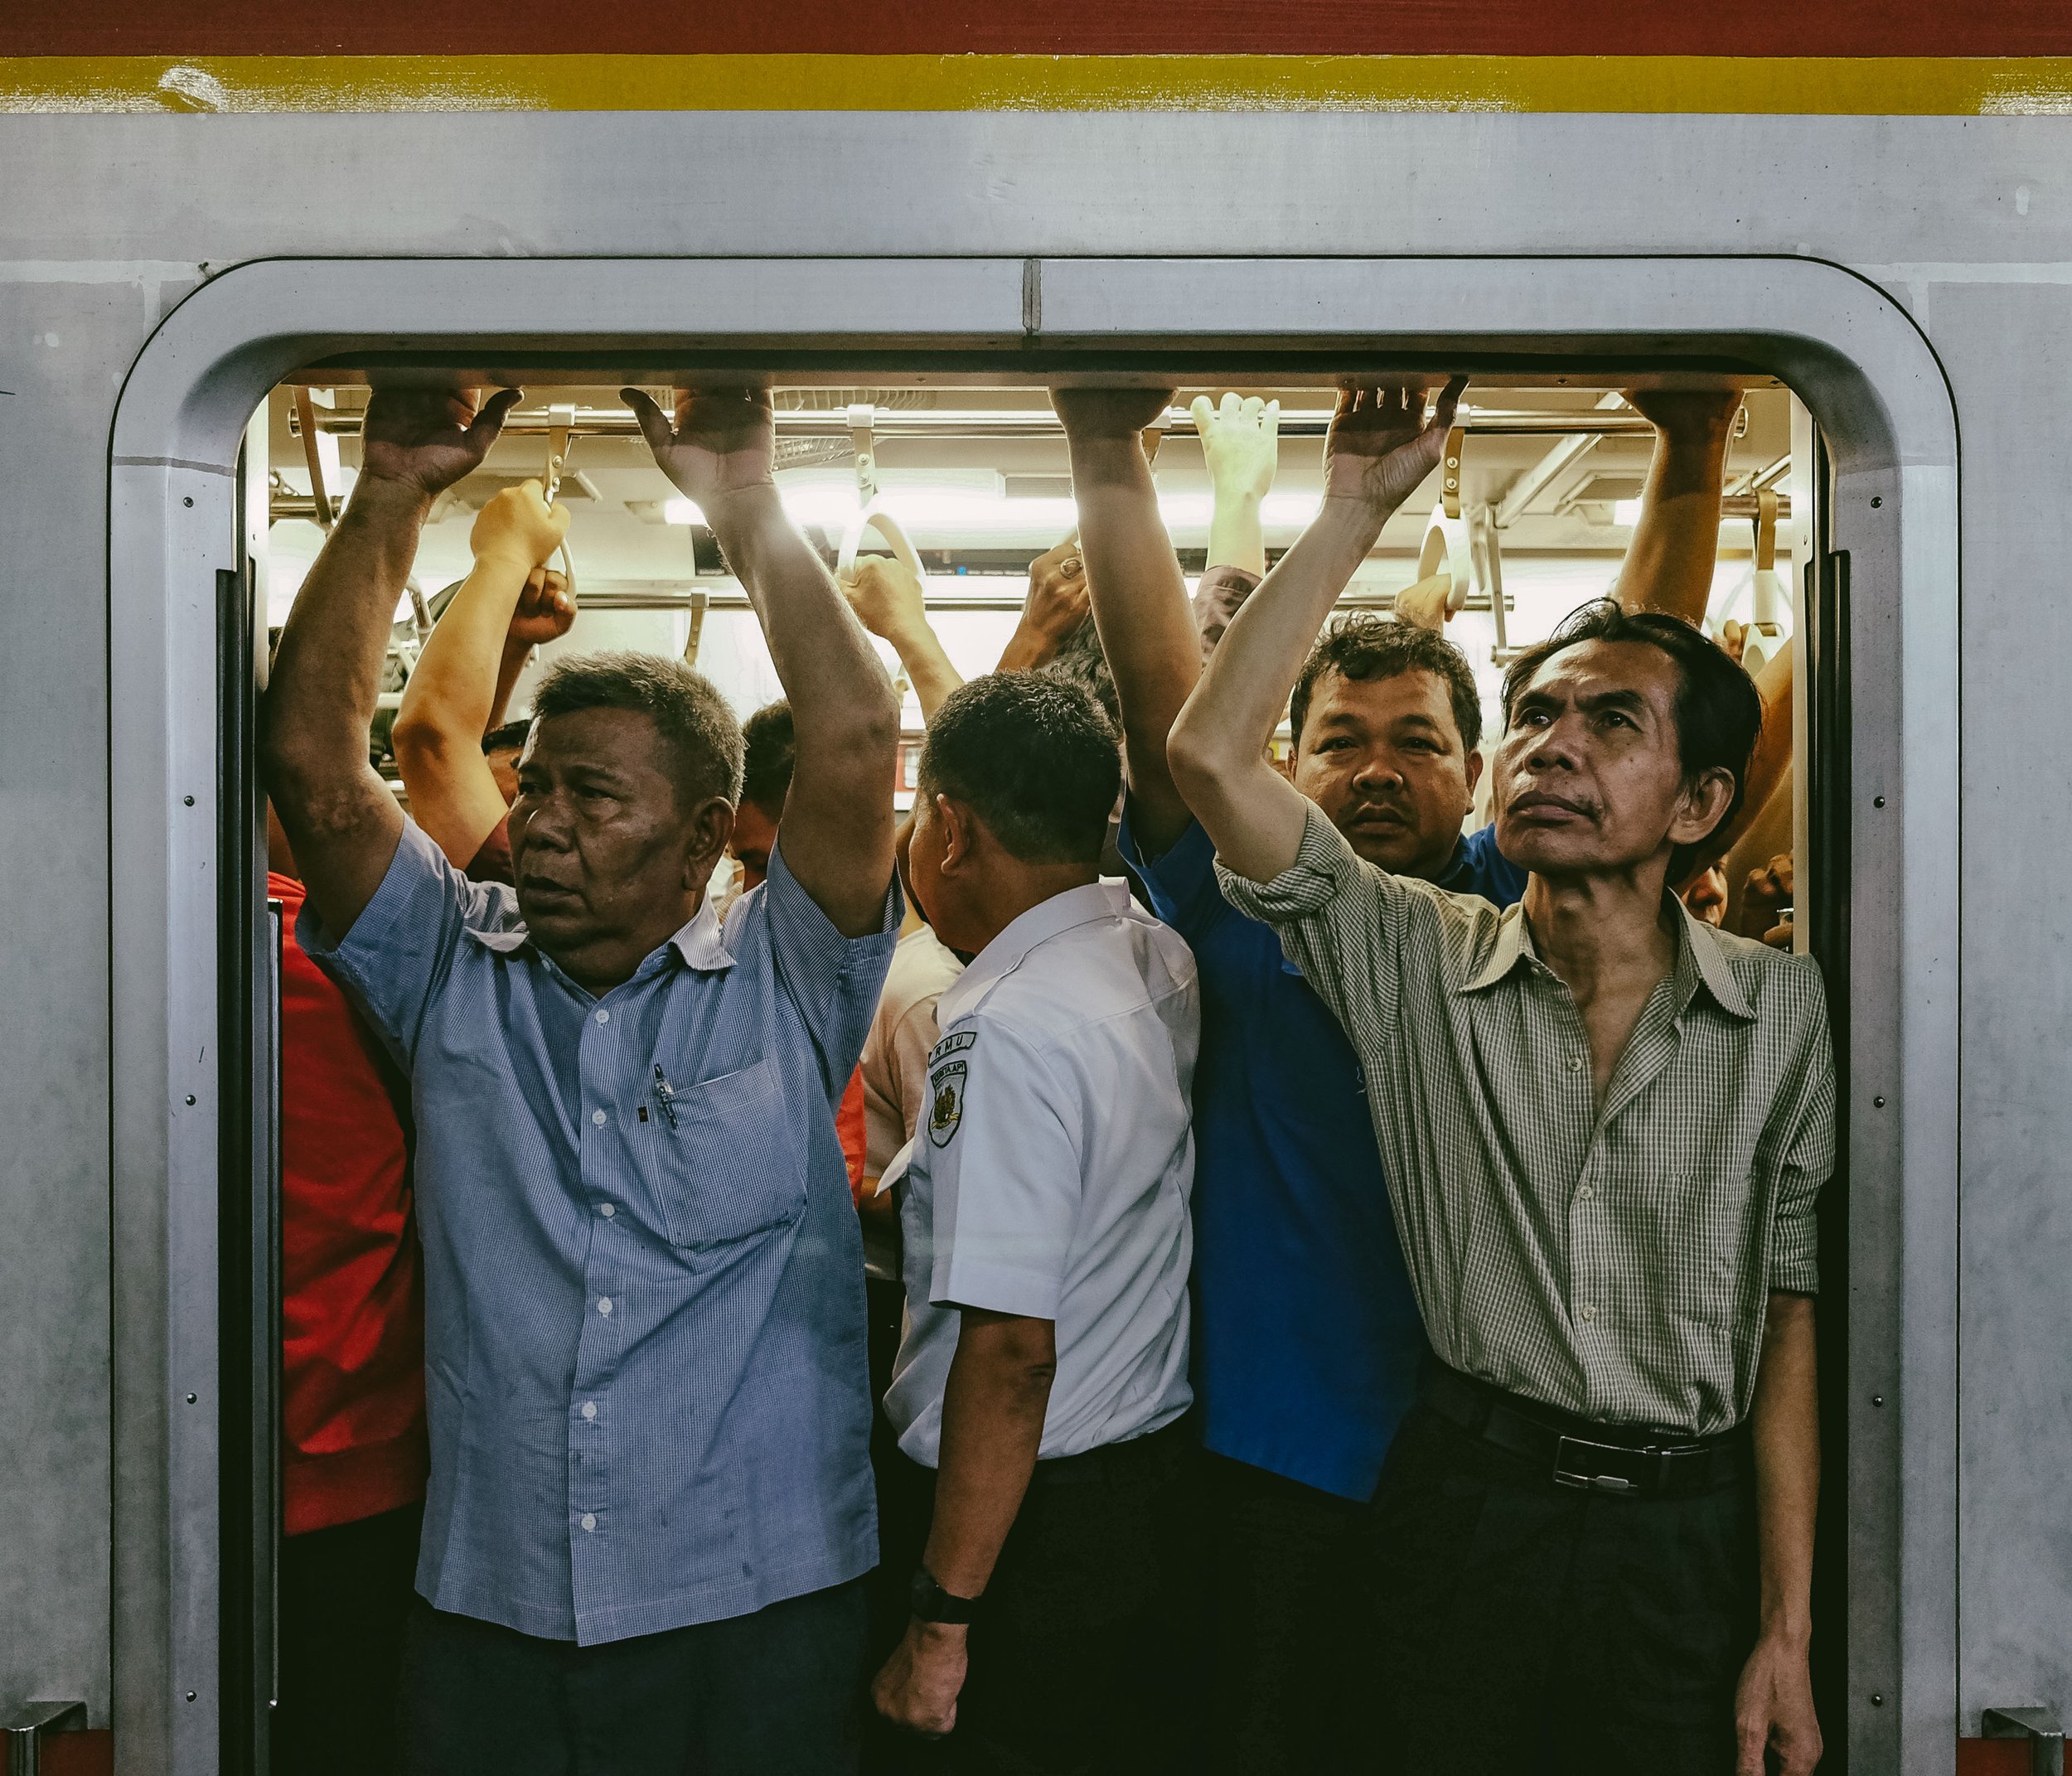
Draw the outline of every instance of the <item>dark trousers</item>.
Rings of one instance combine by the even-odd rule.
[[[404,1769],[414,1776],[845,1776],[856,1769],[857,1713],[862,1696],[865,1600],[860,1580],[772,1604],[751,1615],[589,1647],[531,1637],[416,1602],[406,1635],[400,1720]]]
[[[1205,1452],[1196,1459],[1201,1585],[1198,1769],[1240,1776],[1303,1776],[1372,1767],[1371,1701],[1377,1680],[1372,1611],[1366,1595],[1373,1518],[1366,1501],[1347,1500],[1242,1463]]]
[[[404,1624],[411,1607],[423,1511],[421,1503],[354,1522],[283,1538],[278,1572],[279,1697],[272,1729],[273,1767],[283,1776],[386,1776],[396,1769],[395,1706]]]
[[[881,1727],[874,1736],[873,1769],[945,1771],[967,1776],[1145,1776],[1187,1769],[1182,1588],[1187,1551],[1184,1515],[1189,1451],[1185,1432],[1177,1427],[1064,1460],[1040,1462],[983,1597],[969,1640],[969,1666],[954,1733],[933,1745]],[[886,1527],[888,1559],[911,1575],[925,1541],[935,1474],[908,1461],[895,1517]]]
[[[1389,1454],[1375,1499],[1372,1597],[1377,1611],[1378,1731],[1368,1770],[1488,1776],[1731,1776],[1736,1760],[1733,1706],[1738,1677],[1755,1639],[1758,1578],[1753,1485],[1745,1476],[1716,1490],[1684,1497],[1621,1497],[1556,1486],[1547,1472],[1446,1421],[1421,1401],[1403,1424]]]

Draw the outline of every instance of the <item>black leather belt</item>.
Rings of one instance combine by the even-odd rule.
[[[1678,1497],[1716,1490],[1741,1480],[1751,1474],[1750,1445],[1744,1427],[1705,1437],[1685,1437],[1639,1427],[1600,1424],[1537,1402],[1527,1401],[1435,1362],[1428,1365],[1420,1383],[1420,1399],[1440,1416],[1489,1444],[1523,1458],[1542,1471],[1552,1484],[1614,1495]]]

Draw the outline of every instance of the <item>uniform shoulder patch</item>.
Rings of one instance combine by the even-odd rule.
[[[971,1048],[975,1044],[977,1031],[971,1028],[955,1031],[942,1038],[931,1051],[929,1060],[932,1067],[947,1057]]]
[[[931,1104],[928,1124],[929,1137],[937,1149],[946,1147],[960,1126],[967,1076],[966,1062],[954,1059],[932,1067],[930,1073]]]

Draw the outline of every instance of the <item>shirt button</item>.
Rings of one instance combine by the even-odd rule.
[[[1585,1303],[1579,1308],[1579,1315],[1581,1319],[1586,1322],[1595,1319],[1596,1309],[1594,1304]]]
[[[601,1315],[608,1316],[612,1312],[613,1304],[611,1297],[607,1296],[600,1298],[598,1304],[598,1310]]]
[[[595,1531],[597,1520],[593,1514],[585,1513],[580,1519],[581,1527],[587,1532]]]
[[[1577,1193],[1581,1199],[1588,1200],[1593,1198],[1595,1193],[1592,1186],[1586,1183],[1581,1186]]]
[[[609,1219],[615,1217],[616,1211],[614,1204],[608,1203],[602,1206],[600,1212],[603,1217]]]
[[[603,1108],[593,1111],[591,1120],[594,1125],[602,1126],[607,1120],[607,1113]]]
[[[585,1401],[581,1409],[581,1415],[587,1420],[594,1420],[597,1415],[597,1408],[594,1401]]]
[[[610,1017],[609,1010],[600,1006],[594,1014],[595,1022],[600,1025],[608,1023]]]
[[[1566,1062],[1567,1069],[1572,1072],[1580,1071],[1582,1066],[1581,1057],[1571,1054],[1568,1058]]]

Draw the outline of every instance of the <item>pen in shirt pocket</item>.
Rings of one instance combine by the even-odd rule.
[[[654,1065],[655,1094],[660,1107],[673,1130],[679,1127],[673,1102],[675,1093],[660,1064]]]

